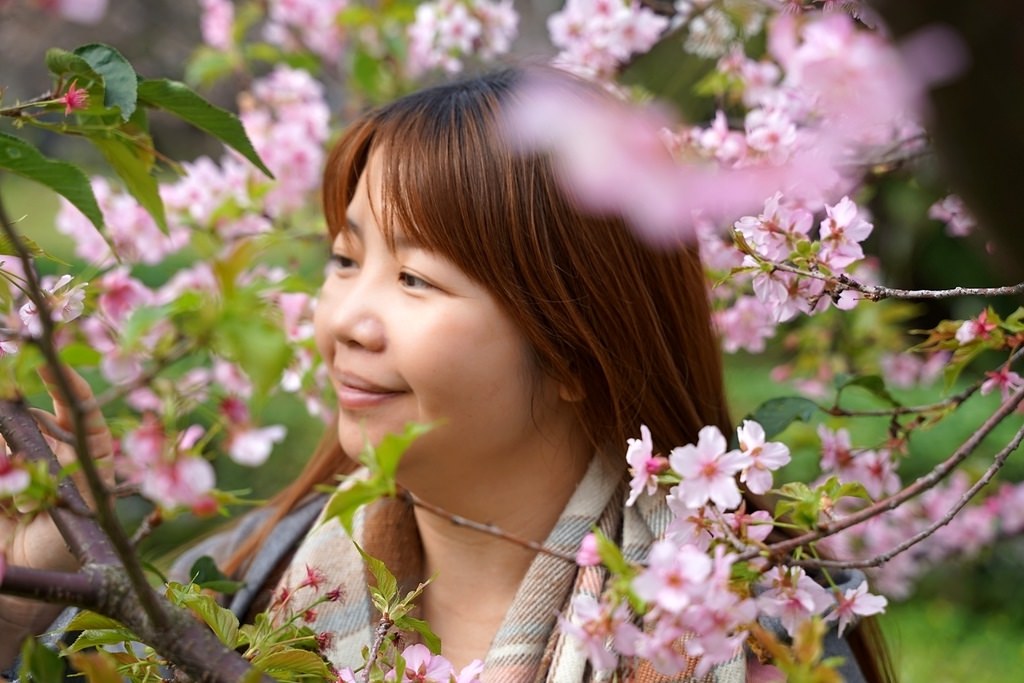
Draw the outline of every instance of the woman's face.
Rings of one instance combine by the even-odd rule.
[[[510,467],[531,463],[536,452],[573,434],[576,420],[570,405],[560,397],[559,385],[537,369],[525,338],[489,292],[444,257],[404,241],[398,230],[396,249],[389,249],[375,216],[381,216],[379,166],[371,161],[347,210],[349,229],[334,239],[332,260],[320,295],[315,318],[316,339],[338,397],[338,437],[347,454],[359,454],[367,440],[376,445],[387,433],[401,432],[409,422],[438,424],[434,430],[417,441],[403,460],[399,478],[406,487],[422,494],[453,479],[471,482],[478,476],[491,478]]]

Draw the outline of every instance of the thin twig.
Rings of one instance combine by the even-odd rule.
[[[1020,445],[1024,439],[1024,427],[1022,427],[1008,444],[996,455],[992,464],[979,479],[965,492],[945,515],[925,529],[899,544],[887,552],[866,560],[846,559],[833,559],[829,560],[815,559],[791,561],[786,563],[812,567],[860,568],[871,568],[880,566],[933,534],[952,520],[968,503],[996,474],[1005,464],[1009,457]]]
[[[375,635],[373,643],[369,652],[368,660],[363,673],[363,683],[369,683],[372,669],[377,659],[379,652],[384,640],[387,636],[393,626],[393,622],[388,615],[382,615],[375,630]]]
[[[513,535],[495,525],[480,523],[450,512],[438,506],[421,499],[410,492],[406,491],[404,495],[409,502],[416,507],[421,508],[437,516],[448,520],[455,525],[471,529],[503,539],[530,550],[548,555],[555,558],[572,563],[576,562],[575,557],[549,548],[539,543]]]
[[[148,582],[126,534],[118,519],[89,447],[84,408],[76,399],[65,367],[58,355],[54,338],[55,330],[49,304],[37,277],[31,255],[20,236],[9,221],[0,197],[0,226],[10,241],[22,263],[27,286],[26,293],[38,312],[42,333],[35,343],[42,353],[47,364],[52,370],[60,398],[67,406],[75,442],[75,449],[82,472],[96,505],[98,523],[106,534],[135,592],[144,612],[158,629],[167,627],[168,616]],[[73,489],[75,484],[67,482]]]
[[[158,527],[163,523],[163,517],[160,508],[158,507],[143,519],[130,539],[132,546],[136,547]]]
[[[741,561],[751,559],[760,555],[779,557],[787,556],[796,549],[837,533],[897,507],[910,499],[935,486],[974,451],[986,436],[1024,401],[1024,387],[1015,393],[1006,401],[946,460],[938,465],[929,472],[898,492],[867,507],[862,510],[829,523],[823,524],[816,530],[769,545],[766,549],[747,551],[736,558]]]

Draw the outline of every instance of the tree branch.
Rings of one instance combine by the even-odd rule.
[[[927,538],[951,521],[967,504],[995,475],[1005,464],[1008,458],[1020,445],[1024,439],[1024,427],[1022,427],[1013,438],[995,457],[993,462],[974,485],[970,487],[944,516],[925,529],[899,544],[889,551],[867,560],[845,559],[813,559],[792,561],[788,563],[808,567],[867,568],[878,567]]]
[[[95,609],[102,603],[101,594],[104,587],[101,582],[96,580],[96,576],[81,572],[64,572],[40,570],[17,566],[8,566],[4,573],[1,585],[4,594],[46,602],[65,605],[74,605],[89,609]]]
[[[1005,402],[946,460],[902,490],[859,511],[829,523],[823,524],[816,530],[775,543],[762,550],[750,550],[736,558],[740,561],[763,555],[778,557],[786,556],[796,549],[849,528],[882,513],[893,509],[937,484],[974,451],[986,436],[1024,401],[1024,387],[1015,393]]]
[[[404,494],[407,500],[414,506],[428,511],[435,515],[448,520],[455,525],[465,527],[509,541],[524,548],[569,562],[576,563],[575,557],[558,552],[536,542],[513,535],[495,525],[480,523],[450,512],[438,506],[421,499],[410,492],[405,490]]]

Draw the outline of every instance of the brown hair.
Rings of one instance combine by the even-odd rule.
[[[725,434],[730,430],[718,340],[713,329],[703,269],[694,243],[655,249],[640,241],[620,218],[581,213],[546,155],[518,153],[502,133],[503,111],[514,99],[523,71],[509,70],[417,92],[368,113],[349,127],[328,158],[323,185],[323,209],[331,235],[347,229],[346,210],[371,156],[381,165],[385,232],[399,224],[408,238],[446,257],[466,274],[488,288],[531,343],[539,368],[574,393],[579,421],[597,449],[609,445],[624,447],[627,438],[638,434],[641,422],[650,428],[658,451],[695,441],[702,425],[717,425]],[[261,543],[273,524],[318,484],[331,482],[335,475],[352,467],[331,429],[299,478],[277,496],[274,519],[233,557],[234,568]],[[563,76],[567,88],[589,88]]]

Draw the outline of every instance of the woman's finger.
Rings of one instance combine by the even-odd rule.
[[[68,381],[72,400],[84,409],[85,428],[88,435],[104,433],[108,431],[106,421],[95,400],[93,392],[89,384],[74,370],[64,365],[64,370]],[[59,427],[69,431],[72,427],[71,408],[64,400],[57,381],[57,376],[49,366],[43,366],[38,369],[38,373],[53,401],[54,407],[54,416]]]

